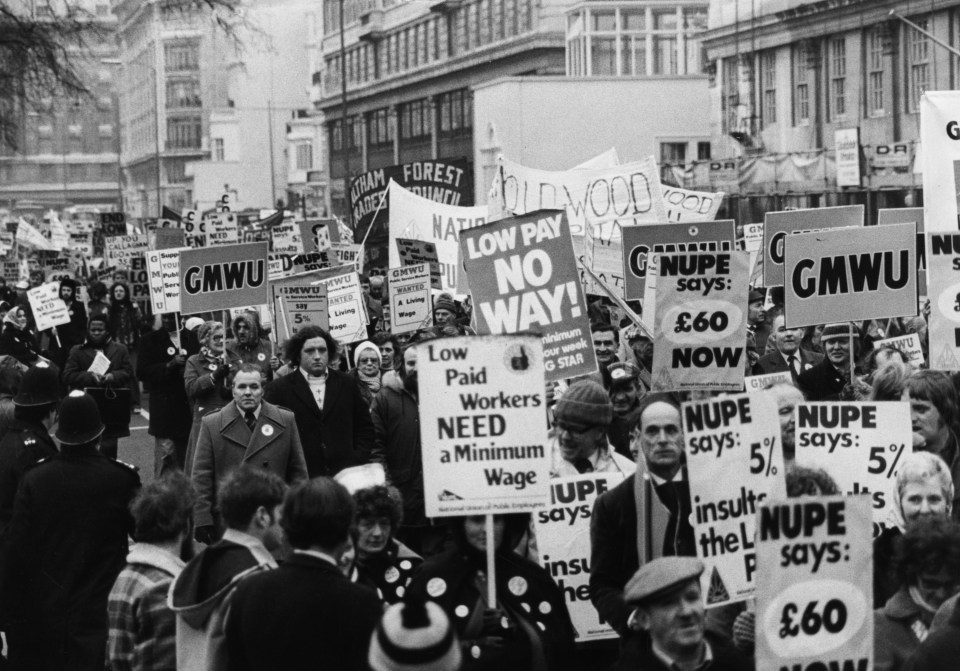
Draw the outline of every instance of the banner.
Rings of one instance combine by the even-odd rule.
[[[897,467],[904,455],[913,451],[910,404],[906,402],[859,402],[803,403],[795,407],[796,461],[799,465],[822,469],[829,474],[846,495],[871,494],[875,529],[886,522],[893,503],[892,498],[896,480]]]
[[[674,223],[687,223],[709,221],[714,220],[721,205],[724,196],[724,192],[704,192],[694,191],[664,184],[662,189],[667,221]]]
[[[930,367],[939,370],[960,370],[960,235],[952,234],[928,233],[928,289],[931,305],[928,331]]]
[[[180,250],[180,268],[182,275],[180,282],[181,313],[188,314],[269,303],[267,272],[267,243],[259,242],[208,248]]]
[[[544,360],[540,338],[534,335],[516,335],[455,337],[428,341],[417,346],[417,371],[421,388],[433,390],[434,397],[420,408],[424,492],[426,515],[432,517],[536,511],[545,507],[549,498],[550,449],[544,417],[545,403]]]
[[[744,365],[746,354],[748,253],[738,251],[721,253],[667,254],[658,256],[653,362],[651,367],[654,391],[683,391],[696,389],[740,392],[744,387]]]
[[[785,239],[785,321],[788,329],[840,321],[844,322],[895,317],[913,316],[917,314],[917,276],[915,223],[792,234]]]
[[[548,382],[588,374],[598,370],[585,301],[577,275],[571,240],[563,211],[546,211],[498,221],[484,226],[463,231],[460,242],[466,270],[471,279],[470,288],[478,334],[499,334],[534,330],[542,332],[544,363]]]
[[[690,520],[694,530],[698,557],[704,562],[705,570],[701,578],[706,607],[712,607],[742,601],[754,595],[757,565],[755,550],[755,525],[758,506],[766,499],[777,499],[786,497],[785,475],[777,401],[769,394],[743,394],[682,404],[683,432],[693,514]],[[736,473],[736,478],[717,477],[719,473]]]
[[[43,331],[56,326],[69,323],[71,319],[67,306],[59,296],[59,282],[50,282],[28,290],[27,296],[34,318],[37,332]]]
[[[289,339],[299,330],[308,326],[318,326],[326,331],[330,331],[328,304],[328,291],[325,284],[309,284],[310,277],[288,278],[279,282],[271,282],[271,289],[274,320],[282,330],[277,332],[277,337]]]
[[[105,258],[106,263],[117,267],[130,268],[133,258],[142,257],[149,247],[146,235],[124,235],[122,236],[112,236],[104,238]]]
[[[390,333],[397,334],[412,332],[432,325],[431,284],[431,273],[427,264],[421,263],[416,265],[408,265],[402,268],[392,268],[387,270],[387,278],[389,290],[390,324]]]
[[[228,245],[233,245],[239,243],[239,233],[238,222],[235,214],[231,212],[218,212],[220,213],[210,214],[204,217],[204,221],[206,228],[206,246],[210,247]]]
[[[736,236],[735,223],[731,220],[721,220],[688,225],[667,224],[622,226],[623,251],[622,260],[625,279],[624,294],[626,299],[643,299],[644,289],[648,260],[652,254],[660,254],[692,252],[734,251]]]
[[[33,247],[38,250],[59,251],[53,248],[49,240],[38,230],[24,219],[20,217],[18,223],[15,238],[17,243]]]
[[[875,341],[873,344],[874,348],[891,347],[903,353],[908,362],[913,368],[918,369],[924,364],[925,358],[918,333],[911,333],[907,335]]]
[[[323,277],[310,283],[326,285],[329,322],[329,332],[340,344],[348,344],[368,339],[366,326],[369,322],[364,304],[362,290],[360,286],[358,273],[354,272],[340,273],[336,275]]]
[[[831,496],[765,503],[761,506],[758,521],[757,554],[756,669],[786,669],[864,671],[873,668],[874,636],[873,587],[873,546],[869,529],[870,511],[868,498]]]
[[[878,209],[878,225],[883,225],[903,223],[916,223],[916,230],[917,240],[916,244],[918,279],[918,296],[927,296],[926,251],[926,238],[924,224],[923,208],[898,208],[894,209]]]
[[[563,592],[576,634],[576,642],[617,638],[617,634],[609,624],[601,621],[590,599],[589,587],[591,547],[590,540],[590,523],[595,501],[603,493],[616,487],[626,476],[622,473],[591,473],[550,480],[550,501],[548,507],[537,512],[534,518],[534,527],[540,562]]]
[[[401,238],[396,238],[396,244],[401,266],[405,267],[414,265],[425,264],[428,269],[430,282],[430,286],[435,289],[442,290],[443,286],[437,249],[435,243],[418,240]]]
[[[185,248],[148,251],[146,257],[151,302],[152,314],[161,314],[180,311],[180,254]]]
[[[403,238],[429,242],[435,245],[441,281],[439,289],[460,294],[467,293],[468,289],[462,270],[460,251],[460,238],[463,231],[484,225],[487,221],[487,206],[461,207],[435,202],[409,191],[394,183],[389,192],[390,209],[389,222],[389,267],[399,267],[403,265],[397,246],[397,240]]]
[[[801,231],[817,231],[829,228],[852,227],[862,227],[864,223],[864,207],[860,205],[843,206],[770,212],[765,213],[763,257],[763,285],[767,287],[784,286],[784,239],[793,233]]]
[[[921,157],[925,220],[927,224],[927,231],[941,233],[955,232],[959,230],[957,196],[960,190],[955,171],[956,162],[960,159],[960,120],[956,111],[960,108],[960,91],[924,91],[920,101],[920,143],[923,148]]]

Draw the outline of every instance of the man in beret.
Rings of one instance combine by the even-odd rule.
[[[844,387],[851,381],[851,358],[854,362],[859,353],[859,337],[852,323],[834,323],[824,327],[821,337],[821,345],[826,355],[823,361],[809,369],[803,371],[798,377],[798,385],[810,402],[839,400]],[[853,349],[851,352],[851,339],[853,344]]]
[[[609,366],[610,382],[609,395],[613,410],[613,417],[607,433],[610,443],[618,453],[635,461],[635,455],[631,453],[631,435],[639,421],[640,401],[647,391],[640,380],[641,372],[638,366],[631,362],[618,362]]]
[[[554,429],[552,433],[553,457],[551,477],[573,476],[584,473],[601,472],[620,473],[625,476],[631,474],[636,467],[632,461],[611,449],[607,439],[607,432],[613,417],[613,405],[601,385],[591,379],[584,379],[573,383],[558,401],[554,409]]]
[[[700,582],[704,567],[700,560],[690,557],[671,557],[655,559],[638,569],[624,589],[624,600],[631,609],[628,626],[633,633],[623,648],[615,669],[653,671],[675,671],[679,669],[694,669],[698,671],[753,671],[753,663],[732,647],[714,639],[708,642],[705,626],[705,613]]]

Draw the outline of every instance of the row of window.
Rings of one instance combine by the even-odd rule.
[[[19,164],[15,165],[5,164],[0,165],[0,183],[10,184],[34,182],[47,183],[102,182],[116,182],[118,176],[117,163],[77,164],[48,163],[50,164]]]
[[[802,41],[791,45],[789,51],[772,49],[743,57],[739,62],[734,58],[724,59],[722,70],[722,119],[725,133],[738,126],[738,116],[743,108],[740,104],[740,80],[753,78],[758,88],[758,109],[760,124],[765,127],[778,121],[777,93],[778,83],[777,73],[778,59],[789,56],[789,84],[791,125],[806,125],[814,113],[815,87],[821,87],[823,111],[827,122],[844,121],[861,115],[866,118],[882,116],[891,112],[892,77],[886,58],[895,52],[890,42],[898,37],[889,33],[886,24],[865,30],[861,45],[862,79],[850,82],[848,72],[853,72],[850,49],[856,54],[855,43],[850,35],[828,37],[816,42]],[[922,92],[934,84],[931,39],[922,32],[905,26],[901,34],[903,47],[899,52],[905,80],[903,87],[903,112],[917,113]],[[952,19],[952,42],[960,45],[960,11]],[[925,31],[930,31],[930,18],[916,18],[912,21]],[[954,66],[954,79],[960,78],[960,63]],[[858,85],[862,92],[862,102],[857,90]],[[755,64],[757,73],[749,72]]]

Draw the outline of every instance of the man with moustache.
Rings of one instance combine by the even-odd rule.
[[[789,372],[795,385],[800,374],[818,364],[823,360],[823,355],[800,349],[800,345],[803,335],[804,329],[800,328],[789,329],[785,328],[785,317],[781,314],[774,319],[771,337],[775,350],[761,357],[753,367],[752,374],[759,375],[781,372]]]

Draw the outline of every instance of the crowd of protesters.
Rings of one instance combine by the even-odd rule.
[[[651,391],[653,340],[611,303],[595,298],[589,306],[598,373],[547,387],[551,477],[618,472],[624,481],[597,499],[591,519],[590,600],[619,638],[578,645],[562,590],[538,562],[529,515],[497,515],[489,538],[483,517],[429,519],[425,512],[419,407],[433,392],[418,385],[416,343],[472,333],[468,303],[443,293],[434,301],[434,326],[400,338],[388,333],[389,313],[361,277],[371,323],[368,341],[344,348],[321,328],[308,325],[279,346],[254,309],[230,317],[163,315],[149,329],[120,277],[109,288],[96,282],[85,307],[71,279],[60,286],[72,320],[52,333],[37,334],[23,293],[0,292],[4,324],[0,344],[0,623],[5,643],[1,663],[12,669],[377,669],[630,669],[753,670],[755,616],[741,605],[705,610],[694,538],[680,409],[685,396]],[[760,392],[776,398],[790,496],[839,493],[829,474],[796,465],[793,409],[806,400],[908,401],[915,453],[904,458],[894,485],[892,517],[874,543],[875,668],[885,670],[950,668],[960,637],[960,509],[954,484],[960,473],[958,380],[945,372],[916,369],[895,349],[873,345],[878,339],[916,332],[926,348],[925,319],[831,324],[805,330],[785,328],[781,294],[750,290],[747,375],[788,372],[790,379]],[[147,393],[155,455],[152,481],[142,488],[137,470],[117,460],[118,442],[128,435],[129,410],[139,404],[139,383]],[[497,602],[488,603],[487,545],[492,540]]]

